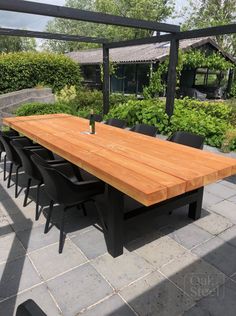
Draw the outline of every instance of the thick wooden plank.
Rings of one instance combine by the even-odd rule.
[[[72,162],[145,205],[150,205],[206,185],[222,178],[236,173],[236,160],[224,157],[185,146],[165,141],[109,126],[96,122],[96,135],[83,133],[89,129],[88,120],[62,114],[57,115],[46,115],[42,116],[5,118],[3,122]]]

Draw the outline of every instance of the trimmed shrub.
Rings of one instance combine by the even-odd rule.
[[[51,87],[54,92],[61,90],[65,85],[80,87],[81,79],[80,69],[78,65],[68,57],[59,54],[31,52],[20,52],[18,53],[0,54],[0,67],[2,75],[0,78],[0,94],[19,90],[27,88],[31,88],[39,85]]]
[[[71,108],[68,104],[58,103],[53,104],[39,103],[28,103],[21,106],[17,109],[15,114],[18,116],[23,116],[38,115],[49,114],[60,113],[64,113],[73,114]]]

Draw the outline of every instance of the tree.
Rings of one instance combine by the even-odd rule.
[[[0,39],[0,53],[18,52],[21,51],[35,51],[36,49],[36,43],[35,39],[31,38],[14,37],[8,36],[1,36]]]
[[[133,18],[158,21],[159,22],[163,21],[173,13],[174,8],[174,4],[173,0],[67,0],[65,6],[92,11],[100,12]],[[151,35],[153,31],[121,27],[109,25],[105,25],[60,19],[54,19],[47,24],[47,31],[87,36],[104,37],[113,40],[124,40],[134,38],[140,38]],[[97,47],[93,44],[75,43],[70,42],[46,41],[45,47],[50,50],[61,52],[65,52],[87,47]]]
[[[188,29],[203,28],[213,26],[230,24],[235,23],[236,19],[236,0],[189,0],[187,11],[185,7],[186,16],[187,16],[182,26],[184,30]],[[217,43],[223,48],[229,52],[235,55],[236,53],[236,35],[229,35],[217,36],[216,39]]]

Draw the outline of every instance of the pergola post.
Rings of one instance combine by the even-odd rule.
[[[176,88],[177,72],[176,68],[178,63],[178,58],[179,40],[173,39],[170,42],[170,49],[169,60],[168,73],[167,84],[166,105],[166,113],[168,114],[169,118],[173,115],[174,108],[175,92]]]
[[[109,49],[104,43],[103,45],[103,114],[107,114],[109,111],[109,103],[110,87],[110,83],[109,64]]]

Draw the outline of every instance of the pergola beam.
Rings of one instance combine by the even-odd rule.
[[[90,22],[128,27],[151,30],[155,31],[172,32],[180,32],[180,27],[176,25],[169,24],[152,21],[137,19],[130,18],[101,13],[99,12],[94,12],[76,9],[63,6],[59,6],[34,2],[18,0],[0,0],[0,10],[12,11],[17,12],[40,15],[60,18]]]
[[[87,37],[83,36],[71,35],[56,33],[43,32],[33,31],[22,30],[6,28],[0,28],[0,35],[11,36],[29,37],[47,39],[57,40],[66,41],[82,42],[91,43],[97,43],[102,44],[107,42],[108,41],[104,38]]]

